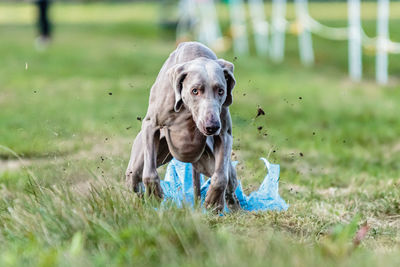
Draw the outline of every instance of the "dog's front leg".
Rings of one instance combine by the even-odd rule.
[[[144,147],[144,155],[143,176],[143,180],[146,190],[146,195],[153,195],[162,199],[163,195],[162,189],[160,183],[160,179],[157,172],[157,153],[160,137],[160,128],[156,125],[154,121],[146,117],[142,125],[142,129],[143,135],[142,135]]]
[[[230,131],[226,130],[225,131],[221,131],[220,135],[214,137],[214,144],[215,166],[215,170],[211,178],[211,184],[206,196],[205,203],[206,208],[213,208],[217,211],[221,211],[224,209],[225,201],[225,192],[227,187],[228,181],[230,159],[231,151],[232,137]]]

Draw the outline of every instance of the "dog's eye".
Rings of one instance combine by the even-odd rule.
[[[224,89],[220,89],[222,88],[218,89],[218,93],[219,95],[223,95],[224,93]]]
[[[199,91],[198,93],[198,89],[194,88],[193,90],[192,88],[192,94],[194,95],[198,95]]]

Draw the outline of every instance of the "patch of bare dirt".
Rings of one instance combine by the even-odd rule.
[[[15,170],[27,165],[28,165],[30,160],[22,161],[18,159],[16,159],[4,160],[0,159],[0,173],[1,173],[8,170]]]
[[[89,149],[85,150],[81,150],[75,153],[59,156],[31,158],[27,159],[26,158],[14,159],[0,159],[0,173],[7,171],[11,171],[20,169],[24,167],[28,167],[36,164],[55,163],[59,163],[68,160],[74,160],[96,158],[104,158],[112,156],[121,155],[125,155],[128,161],[130,156],[130,151],[133,139],[121,138],[106,137],[102,140],[99,140],[96,144]]]

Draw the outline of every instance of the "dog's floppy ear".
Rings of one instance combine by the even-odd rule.
[[[235,85],[236,81],[233,74],[234,69],[234,65],[232,63],[222,59],[218,59],[217,61],[219,65],[223,68],[225,77],[227,84],[227,94],[226,99],[223,105],[226,106],[227,106],[231,105],[233,100],[232,91]]]
[[[185,71],[185,64],[177,64],[172,67],[168,70],[168,74],[171,84],[174,89],[175,93],[175,103],[174,108],[175,112],[179,112],[183,104],[182,95],[181,96],[182,88],[182,84],[187,74]]]

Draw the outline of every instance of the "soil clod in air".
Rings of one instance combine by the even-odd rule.
[[[264,116],[265,114],[264,110],[260,107],[258,107],[257,112],[256,118],[260,116]]]

